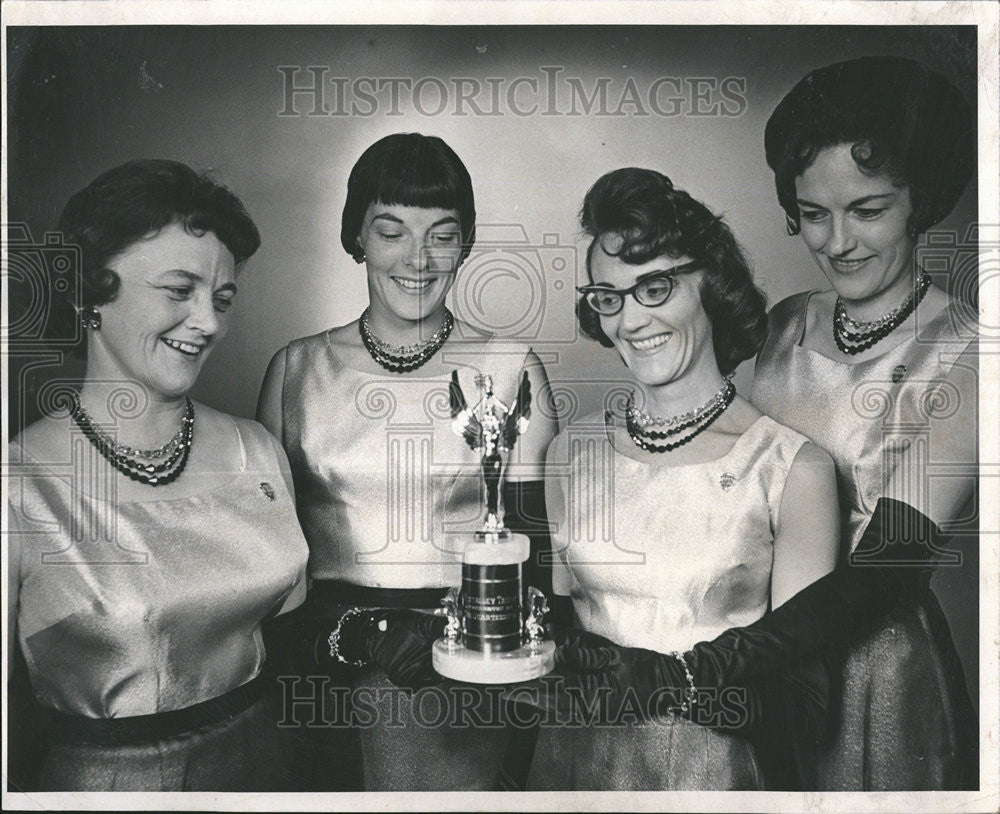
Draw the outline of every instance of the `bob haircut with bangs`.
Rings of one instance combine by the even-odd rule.
[[[454,151],[440,138],[416,133],[400,133],[387,136],[368,147],[355,164],[348,179],[348,191],[342,218],[341,242],[346,252],[359,263],[363,261],[363,253],[358,242],[365,215],[370,205],[375,203],[426,208],[454,209],[458,212],[462,241],[461,261],[467,257],[475,241],[475,204],[470,176],[464,164]]]

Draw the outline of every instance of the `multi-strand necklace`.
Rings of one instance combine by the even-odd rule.
[[[95,448],[120,472],[133,480],[152,486],[166,485],[177,479],[184,470],[189,456],[193,437],[194,417],[194,407],[190,399],[186,398],[186,405],[179,429],[167,443],[157,449],[141,450],[118,442],[98,427],[89,413],[82,405],[79,394],[74,394],[70,414],[77,425]]]
[[[920,303],[930,286],[931,277],[924,272],[917,280],[914,288],[902,303],[887,314],[873,321],[856,321],[848,316],[842,299],[838,296],[834,309],[833,326],[833,335],[838,348],[845,354],[854,355],[872,347],[887,336],[904,322]]]
[[[371,308],[366,308],[359,320],[359,330],[363,344],[373,359],[382,367],[394,373],[403,373],[418,369],[428,361],[443,345],[451,333],[455,319],[449,309],[445,308],[445,315],[443,324],[434,334],[425,341],[406,346],[399,346],[384,342],[372,332],[369,321]]]
[[[696,409],[680,415],[667,417],[653,416],[640,411],[635,405],[633,392],[630,396],[625,410],[626,426],[629,435],[635,444],[646,451],[657,453],[668,452],[688,443],[704,431],[726,410],[733,400],[736,392],[731,380],[727,378],[720,389],[704,404]],[[670,439],[665,445],[655,442]]]

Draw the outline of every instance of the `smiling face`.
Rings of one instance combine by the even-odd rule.
[[[902,300],[912,287],[914,242],[907,229],[912,207],[908,188],[896,186],[886,175],[867,175],[855,164],[849,143],[821,150],[810,166],[796,180],[796,195],[801,217],[801,234],[813,257],[839,296],[846,300],[858,302],[883,298],[888,302]]]
[[[376,201],[367,208],[358,242],[365,255],[372,319],[386,325],[416,322],[443,315],[445,298],[453,283],[462,254],[460,225],[457,210],[380,204]]]
[[[114,300],[101,306],[102,328],[88,333],[88,379],[135,380],[147,386],[153,398],[173,399],[185,394],[192,388],[209,353],[227,331],[229,319],[227,312],[236,293],[234,257],[211,231],[199,237],[188,233],[180,224],[170,224],[151,238],[134,243],[107,264],[120,278],[120,288]]]
[[[671,295],[663,304],[653,307],[642,306],[631,294],[625,297],[622,308],[616,315],[600,317],[601,327],[640,383],[652,387],[662,386],[691,375],[707,377],[713,387],[717,387],[720,376],[714,354],[711,323],[702,305],[699,288],[702,272],[677,274]],[[593,285],[625,289],[654,273],[668,271],[691,263],[691,258],[684,256],[673,258],[665,255],[642,264],[631,264],[606,253],[600,244],[594,248],[589,264]],[[605,243],[613,252],[616,248],[615,240],[606,238]]]

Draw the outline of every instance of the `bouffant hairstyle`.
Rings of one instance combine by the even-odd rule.
[[[639,265],[662,256],[689,257],[701,266],[703,273],[700,289],[701,303],[712,324],[714,349],[720,372],[728,375],[743,361],[756,355],[766,339],[767,325],[765,296],[755,285],[746,259],[728,226],[704,205],[673,185],[669,178],[653,170],[623,167],[599,178],[586,195],[581,212],[581,226],[592,239],[587,254],[588,275],[592,283],[591,260],[595,250],[609,251],[603,237],[615,235],[616,250],[608,253],[628,263]],[[577,303],[577,315],[583,332],[608,348],[614,345],[601,328],[600,317],[581,296]]]
[[[128,162],[105,172],[69,199],[59,220],[59,229],[68,243],[76,244],[80,248],[82,267],[78,278],[81,305],[102,305],[114,299],[120,286],[119,276],[108,267],[115,257],[134,243],[151,237],[170,224],[179,223],[189,233],[199,236],[211,231],[231,253],[238,269],[260,246],[259,232],[240,199],[212,178],[179,162],[160,159],[143,159]]]
[[[363,261],[363,252],[358,241],[367,209],[372,203],[430,208],[453,209],[458,212],[462,239],[462,261],[466,258],[474,243],[476,214],[471,178],[461,159],[441,138],[416,133],[399,133],[384,137],[367,148],[355,164],[349,176],[347,196],[342,218],[341,242],[345,250],[358,262]]]
[[[975,123],[971,110],[960,92],[942,76],[916,61],[887,56],[869,56],[833,64],[808,73],[778,104],[765,126],[766,161],[774,173],[778,199],[785,212],[789,234],[800,232],[800,215],[796,200],[796,180],[824,148],[850,143],[852,157],[863,173],[887,175],[897,186],[909,188],[913,209],[907,229],[915,238],[945,217],[953,209],[976,165]]]

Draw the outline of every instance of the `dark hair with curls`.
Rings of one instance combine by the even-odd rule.
[[[796,84],[774,110],[765,127],[766,161],[774,173],[778,199],[786,214],[788,233],[797,234],[800,229],[800,215],[796,200],[796,179],[811,165],[820,150],[841,144],[850,144],[853,159],[865,174],[886,174],[897,186],[909,188],[913,210],[907,227],[914,238],[944,218],[953,208],[975,168],[975,124],[972,112],[961,93],[940,74],[913,60],[888,56],[871,56],[840,62],[812,71]]]
[[[80,247],[82,258],[80,299],[83,305],[102,305],[114,299],[120,286],[119,276],[107,266],[115,257],[134,243],[153,236],[169,224],[180,223],[188,233],[198,235],[213,232],[232,254],[238,269],[260,246],[259,232],[240,199],[219,183],[179,162],[160,159],[143,159],[128,162],[105,172],[69,199],[61,215],[58,228],[63,232],[66,241]]]
[[[720,371],[728,375],[743,361],[754,356],[763,345],[767,330],[766,303],[764,295],[755,285],[746,259],[728,226],[705,206],[685,192],[674,187],[669,178],[653,170],[634,168],[623,168],[604,174],[586,194],[581,214],[581,223],[586,233],[593,238],[587,253],[588,274],[593,282],[590,266],[593,253],[607,235],[620,236],[622,245],[610,255],[637,266],[664,255],[675,257],[688,256],[703,268],[703,277],[700,286],[701,303],[712,325],[714,351]],[[614,345],[601,328],[600,317],[581,296],[577,303],[577,315],[583,332],[607,347]]]
[[[358,262],[362,262],[363,254],[358,242],[367,208],[373,203],[430,208],[453,209],[458,212],[463,246],[462,261],[468,256],[474,242],[476,214],[471,179],[465,165],[453,150],[441,138],[414,133],[399,133],[384,137],[367,148],[353,167],[348,180],[348,191],[342,218],[341,242],[345,250]]]

